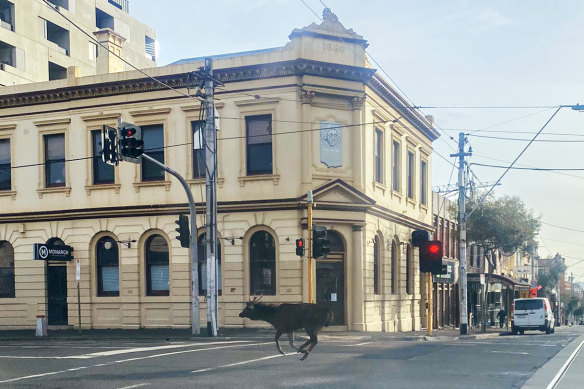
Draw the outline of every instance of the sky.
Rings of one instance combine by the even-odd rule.
[[[456,184],[457,174],[453,174],[450,154],[456,152],[458,132],[469,132],[468,140],[473,152],[470,162],[478,184],[494,184],[505,169],[472,165],[481,164],[508,166],[550,118],[559,105],[584,104],[584,2],[579,0],[503,0],[499,1],[431,0],[323,0],[345,26],[364,36],[370,45],[367,50],[376,62],[373,67],[390,76],[397,88],[425,114],[433,115],[442,136],[434,144],[432,187]],[[322,16],[323,3],[318,0],[292,0],[219,0],[207,1],[165,0],[131,0],[130,14],[155,28],[160,49],[157,64],[166,65],[179,59],[282,46],[286,44],[291,31],[319,21],[309,7]],[[557,113],[537,138],[545,142],[534,142],[514,165],[525,167],[583,170],[558,172],[511,170],[495,189],[495,195],[518,195],[542,222],[539,238],[539,255],[543,258],[560,252],[577,282],[584,282],[584,114],[565,106]],[[506,139],[483,138],[487,136]]]

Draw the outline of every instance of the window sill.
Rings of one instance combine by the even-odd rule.
[[[407,201],[407,203],[415,206],[416,204],[416,203],[415,199],[409,198],[408,196]]]
[[[70,197],[71,187],[65,186],[61,186],[63,187],[55,187],[38,189],[37,192],[40,200],[41,199],[42,199],[44,194],[62,193],[66,193],[64,194],[68,197]]]
[[[119,194],[120,190],[121,184],[95,184],[93,185],[86,185],[85,187],[87,194],[87,195],[91,195],[91,192],[97,190],[114,190],[116,194]]]
[[[4,190],[0,190],[0,197],[6,197],[11,196],[13,201],[15,198],[17,193],[16,191]]]
[[[429,209],[429,206],[425,204],[420,204],[420,208],[426,211],[430,210]]]
[[[189,185],[195,185],[204,184],[206,183],[206,179],[204,178],[195,178],[193,179],[186,180]],[[224,178],[219,178],[216,180],[218,188],[222,188],[225,180]]]
[[[374,180],[373,183],[373,188],[376,189],[376,188],[381,190],[384,195],[387,190],[387,187],[382,183],[378,182]]]
[[[155,187],[159,187],[164,186],[166,190],[166,191],[170,191],[171,182],[169,181],[146,181],[142,182],[135,182],[133,183],[136,193],[139,193],[141,188]]]
[[[280,175],[268,174],[260,174],[262,175],[258,175],[242,176],[238,177],[239,182],[241,187],[245,186],[245,183],[249,181],[262,181],[273,180],[273,185],[278,185],[280,179]]]
[[[391,190],[392,194],[392,198],[394,196],[400,199],[402,198],[402,194],[400,192],[393,189]]]

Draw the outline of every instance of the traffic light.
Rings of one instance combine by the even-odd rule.
[[[305,243],[304,239],[297,239],[296,242],[296,255],[302,257],[304,256],[305,248]]]
[[[429,272],[433,274],[441,274],[442,270],[442,265],[443,249],[441,241],[436,240],[434,241],[428,241],[420,243],[419,252],[420,272]]]
[[[140,127],[127,123],[122,123],[119,129],[119,139],[120,153],[124,161],[136,162],[143,153],[144,142],[143,141]]]
[[[313,253],[312,257],[315,258],[325,257],[329,254],[330,250],[329,245],[329,241],[327,235],[327,229],[323,226],[318,226],[314,225],[313,228],[313,240],[312,244],[313,248]]]
[[[179,219],[174,222],[179,226],[175,230],[180,234],[176,238],[180,241],[181,247],[188,248],[190,244],[189,220],[186,215],[179,215]]]
[[[416,230],[411,233],[412,243],[413,247],[420,247],[421,242],[425,242],[429,241],[429,232],[425,230]]]
[[[117,133],[116,129],[105,125],[102,126],[101,141],[102,150],[101,154],[103,162],[114,166],[119,164],[119,157],[117,151]]]

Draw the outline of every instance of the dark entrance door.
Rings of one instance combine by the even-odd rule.
[[[317,260],[316,265],[316,303],[325,305],[329,307],[334,315],[331,325],[341,325],[345,324],[344,311],[345,302],[344,293],[344,263],[340,261]]]
[[[47,266],[47,307],[48,325],[68,325],[67,291],[67,267],[62,264],[57,265],[48,263]]]

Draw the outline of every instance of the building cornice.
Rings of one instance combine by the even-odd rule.
[[[59,103],[87,99],[168,90],[161,82],[175,89],[187,88],[191,82],[187,73],[166,75],[156,76],[157,81],[150,78],[137,78],[101,83],[74,86],[5,95],[0,95],[0,110],[26,106]],[[214,76],[224,83],[229,83],[292,76],[302,76],[307,75],[366,83],[370,81],[375,71],[374,69],[302,59],[295,60],[219,69],[215,70]]]

